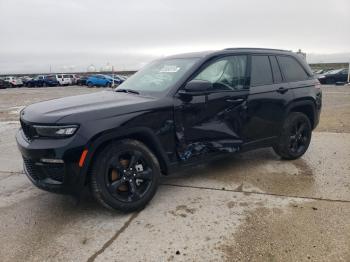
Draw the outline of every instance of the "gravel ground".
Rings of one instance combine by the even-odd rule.
[[[79,203],[70,197],[51,194],[35,188],[23,174],[21,158],[14,140],[14,135],[18,127],[18,113],[23,106],[42,100],[99,91],[97,88],[71,87],[32,89],[14,89],[0,90],[0,251],[0,261],[217,261],[350,261],[350,87],[323,86],[323,109],[320,123],[315,132],[308,152],[300,159],[293,161],[282,161],[269,149],[262,149],[230,157],[184,170],[162,180],[159,190],[152,202],[142,211],[126,215],[99,207],[87,192]]]

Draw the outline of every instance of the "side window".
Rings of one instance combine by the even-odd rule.
[[[193,80],[203,80],[211,82],[214,90],[239,90],[243,89],[246,85],[246,76],[247,56],[243,55],[239,55],[235,56],[231,56],[223,58],[213,63],[208,66],[197,75]]]
[[[309,77],[306,72],[303,68],[294,58],[287,56],[278,56],[278,61],[282,72],[286,80],[286,81],[291,82],[298,81],[307,80]]]
[[[274,83],[281,83],[282,81],[282,77],[279,66],[277,62],[277,60],[275,56],[269,56],[270,61],[272,69],[273,76],[274,80]]]
[[[268,56],[262,56],[258,55],[256,56],[252,56],[251,76],[251,80],[250,85],[252,86],[256,86],[273,84],[272,72],[271,69],[270,62]]]

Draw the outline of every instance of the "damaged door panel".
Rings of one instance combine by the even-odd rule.
[[[249,89],[245,88],[246,75],[245,71],[246,67],[246,56],[236,56],[234,57],[225,57],[213,62],[193,79],[198,80],[208,81],[212,83],[212,87],[208,91],[201,94],[182,96],[178,96],[175,105],[175,119],[177,146],[177,151],[180,159],[184,161],[205,154],[219,152],[238,152],[242,143],[241,129],[246,118],[247,100]]]
[[[245,118],[246,102],[246,95],[240,92],[224,92],[220,93],[215,93],[194,98],[195,102],[187,102],[179,100],[175,108],[176,137],[177,141],[177,149],[179,156],[182,160],[187,160],[191,158],[205,153],[224,152],[235,152],[239,151],[242,141],[240,131]]]

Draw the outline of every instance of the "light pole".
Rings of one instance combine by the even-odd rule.
[[[115,83],[114,82],[114,67],[112,64],[112,87],[114,88]]]
[[[349,63],[348,74],[348,78],[347,81],[349,85],[350,82],[350,60]]]

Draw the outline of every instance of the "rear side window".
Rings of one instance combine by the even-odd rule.
[[[293,82],[298,81],[307,80],[309,77],[306,72],[300,64],[294,58],[287,56],[278,56],[278,61],[282,72],[287,82]]]
[[[278,65],[277,60],[275,56],[269,56],[270,61],[273,75],[274,81],[274,83],[281,83],[282,81],[282,77],[279,66]]]
[[[268,56],[252,56],[251,76],[251,80],[250,85],[252,86],[256,86],[273,84],[273,80],[271,68],[270,63]]]

